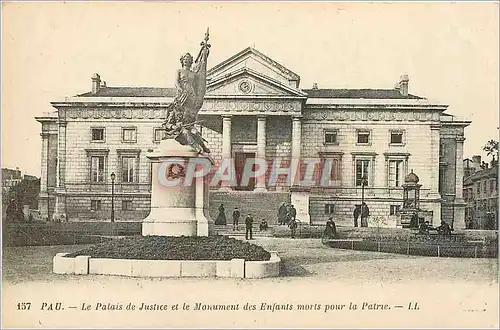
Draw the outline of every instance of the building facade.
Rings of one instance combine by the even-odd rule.
[[[442,218],[456,228],[464,228],[465,205],[462,194],[464,129],[471,122],[456,120],[453,116],[445,114],[448,106],[408,93],[409,78],[404,75],[393,89],[323,89],[315,85],[309,89],[300,88],[300,76],[253,48],[247,48],[215,66],[208,72],[206,97],[199,116],[202,121],[200,128],[217,166],[226,159],[232,159],[237,183],[241,182],[247,160],[264,159],[268,165],[264,174],[253,177],[242,185],[229,185],[223,182],[210,188],[212,195],[222,194],[230,205],[232,196],[255,196],[250,205],[239,206],[258,210],[261,198],[263,204],[277,196],[283,196],[296,206],[301,221],[322,225],[331,215],[339,225],[353,225],[352,212],[363,197],[373,216],[386,218],[388,227],[398,226],[398,211],[402,203],[402,183],[411,169],[421,178],[421,207],[427,211],[433,224],[439,224]],[[109,219],[111,195],[110,173],[115,173],[115,216],[118,221],[139,221],[149,214],[151,166],[146,155],[157,146],[162,137],[161,125],[166,115],[166,107],[173,99],[176,90],[169,88],[127,87],[110,87],[96,74],[92,79],[92,91],[51,103],[57,110],[57,116],[37,117],[42,126],[42,164],[41,213],[49,218],[62,216],[71,221]],[[266,215],[270,223],[274,223],[277,206],[269,206]],[[286,168],[298,163],[298,174],[286,176]],[[300,182],[309,171],[313,171],[313,180],[305,185]],[[367,185],[361,185],[364,177]]]
[[[498,165],[493,162],[492,165],[482,162],[480,156],[474,156],[472,162],[467,159],[463,161],[467,163],[467,167],[471,174],[465,177],[463,185],[464,192],[463,193],[466,204],[465,214],[466,224],[467,228],[474,229],[498,229]]]

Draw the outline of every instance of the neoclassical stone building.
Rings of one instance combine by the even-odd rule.
[[[459,228],[464,227],[464,203],[462,195],[464,129],[470,122],[457,120],[446,112],[448,105],[434,102],[408,93],[409,78],[404,75],[393,89],[323,89],[315,85],[310,90],[300,87],[300,76],[253,48],[247,48],[209,70],[207,94],[199,116],[203,121],[200,128],[217,164],[228,158],[234,159],[236,177],[240,180],[246,159],[261,158],[284,167],[296,160],[320,160],[314,173],[315,185],[299,186],[296,181],[287,182],[285,175],[279,176],[276,184],[270,182],[271,165],[265,175],[252,179],[244,186],[233,187],[223,184],[211,188],[213,197],[231,206],[247,202],[239,207],[250,210],[274,223],[277,205],[269,205],[269,201],[290,201],[297,207],[300,221],[322,224],[332,215],[340,225],[352,225],[353,207],[361,202],[363,176],[368,180],[363,195],[372,215],[385,218],[388,226],[398,226],[398,211],[402,203],[402,182],[411,169],[421,178],[421,206],[435,225],[442,219]],[[96,73],[92,78],[92,91],[50,103],[57,109],[57,116],[37,117],[42,126],[42,168],[40,212],[48,218],[64,215],[68,221],[96,220],[109,221],[111,205],[111,172],[115,173],[115,212],[117,221],[141,221],[149,212],[151,166],[146,154],[157,147],[163,133],[160,127],[175,93],[174,88],[128,87],[109,87]],[[321,185],[319,172],[328,164],[329,186]],[[304,174],[306,169],[304,164],[299,172]]]

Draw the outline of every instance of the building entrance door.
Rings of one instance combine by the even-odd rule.
[[[249,178],[248,185],[242,186],[241,182],[243,175],[244,168],[248,158],[253,159],[255,158],[255,153],[250,153],[236,152],[234,161],[235,163],[235,169],[237,184],[238,184],[235,190],[250,191],[254,190],[255,186],[255,176]],[[256,165],[254,163],[251,171],[255,172]],[[248,160],[249,162],[253,160]]]

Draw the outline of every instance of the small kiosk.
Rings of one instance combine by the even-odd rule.
[[[412,170],[405,178],[405,183],[402,185],[403,189],[403,206],[400,212],[400,220],[397,226],[404,228],[418,228],[419,222],[420,200],[420,190],[421,184],[418,184],[419,178]]]

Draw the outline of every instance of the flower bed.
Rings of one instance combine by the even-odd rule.
[[[190,237],[141,236],[137,237],[116,239],[89,247],[66,256],[66,257],[87,256],[94,258],[121,259],[148,260],[222,260],[243,259],[247,261],[265,261],[270,260],[271,254],[259,246],[224,236]]]

